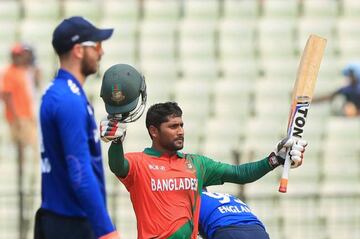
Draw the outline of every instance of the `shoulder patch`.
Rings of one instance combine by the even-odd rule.
[[[67,82],[68,85],[70,89],[74,94],[79,95],[80,95],[80,91],[78,87],[72,80],[68,79]]]

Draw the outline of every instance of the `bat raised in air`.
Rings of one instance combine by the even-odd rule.
[[[318,73],[326,44],[326,39],[315,35],[310,35],[305,46],[298,69],[296,81],[293,89],[288,123],[287,134],[289,137],[302,138],[307,115],[313,95]],[[291,166],[291,162],[289,152],[287,152],[279,188],[279,192],[285,193],[287,189],[289,170]]]

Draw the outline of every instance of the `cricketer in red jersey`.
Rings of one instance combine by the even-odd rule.
[[[284,162],[285,153],[287,148],[291,148],[290,154],[295,166],[300,166],[304,151],[307,144],[305,141],[296,141],[289,139],[282,140],[277,146],[276,150],[262,160],[241,165],[231,165],[215,161],[207,157],[195,154],[184,154],[178,151],[183,148],[184,140],[184,133],[181,108],[175,102],[167,102],[153,105],[148,110],[146,118],[146,126],[152,141],[152,148],[147,148],[142,152],[128,153],[124,154],[121,140],[117,140],[117,136],[123,138],[126,128],[120,123],[109,120],[102,121],[100,129],[102,138],[113,141],[109,149],[109,165],[111,170],[126,187],[129,192],[137,220],[138,238],[143,239],[153,238],[170,239],[193,239],[197,238],[201,188],[206,186],[223,184],[225,182],[229,182],[241,184],[253,182]]]

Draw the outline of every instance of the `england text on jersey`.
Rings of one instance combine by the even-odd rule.
[[[229,212],[234,213],[251,212],[251,210],[247,207],[243,205],[237,205],[239,206],[231,205],[225,205],[218,208],[218,209],[221,213],[225,213]]]

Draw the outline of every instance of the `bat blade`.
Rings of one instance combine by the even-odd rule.
[[[315,88],[317,78],[326,45],[326,39],[315,35],[310,35],[308,39],[301,58],[297,73],[297,75],[292,94],[291,105],[288,122],[287,134],[289,137],[302,138],[308,112]],[[291,162],[289,152],[287,152],[282,175],[280,182],[279,191],[283,193],[287,192],[288,176],[289,170],[291,166]]]

